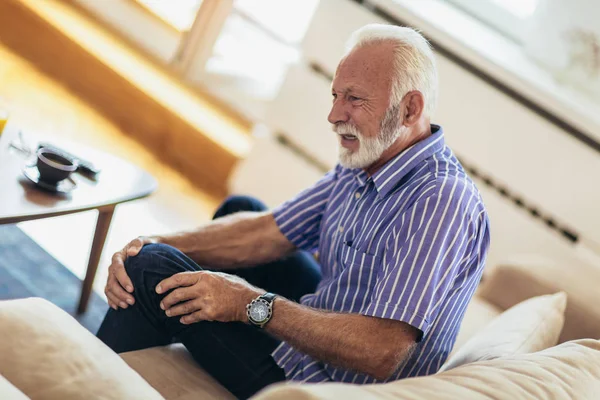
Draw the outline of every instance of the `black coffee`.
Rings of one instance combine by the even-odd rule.
[[[72,165],[72,163],[68,161],[68,160],[61,156],[53,153],[42,153],[45,158],[56,163],[66,166],[68,166]]]

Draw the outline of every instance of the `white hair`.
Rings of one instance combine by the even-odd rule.
[[[354,50],[369,44],[392,42],[395,46],[394,75],[390,97],[390,107],[399,105],[401,101],[408,92],[415,90],[420,91],[424,98],[424,115],[430,117],[435,109],[437,100],[438,84],[437,68],[433,52],[428,41],[418,32],[411,28],[392,25],[376,24],[369,24],[355,31],[351,36],[347,44],[346,56]]]

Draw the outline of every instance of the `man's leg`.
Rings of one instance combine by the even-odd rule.
[[[205,321],[189,325],[180,324],[179,317],[168,318],[158,304],[166,296],[155,293],[155,286],[164,279],[180,272],[202,270],[192,260],[175,248],[160,244],[151,244],[143,247],[139,254],[126,260],[126,270],[135,288],[134,295],[137,303],[125,309],[109,310],[98,332],[98,337],[116,352],[126,352],[156,346],[169,344],[175,338],[182,342],[198,363],[210,374],[235,395],[240,398],[248,398],[262,388],[272,383],[285,380],[284,373],[273,360],[270,354],[280,342],[258,329],[240,322],[225,323]]]
[[[121,352],[168,344],[176,337],[185,345],[197,361],[214,377],[239,398],[247,397],[271,383],[285,379],[283,372],[275,363],[270,355],[279,342],[262,331],[242,323],[201,322],[193,325],[181,325],[177,318],[168,318],[158,306],[164,295],[157,295],[153,289],[163,279],[180,272],[202,269],[185,255],[172,247],[161,245],[146,245],[139,255],[126,260],[126,268],[135,288],[136,304],[125,310],[109,310],[97,336],[117,352]],[[299,252],[279,261],[250,269],[241,269],[228,272],[237,273],[255,285],[297,301],[304,294],[314,292],[320,278],[320,268],[309,254]],[[214,218],[238,211],[261,211],[265,207],[256,200],[243,197],[231,197],[221,206]]]

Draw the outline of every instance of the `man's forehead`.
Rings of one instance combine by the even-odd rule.
[[[386,43],[379,43],[377,44],[367,45],[354,50],[341,60],[337,68],[332,86],[337,90],[365,89],[380,86],[387,86],[391,80],[393,68],[393,45]]]
[[[349,82],[342,79],[337,80],[336,82],[335,78],[331,85],[332,90],[339,92],[354,92],[359,93],[368,91],[369,87],[365,85],[362,85],[358,83]]]

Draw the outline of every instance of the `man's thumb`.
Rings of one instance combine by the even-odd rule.
[[[141,239],[137,239],[132,242],[132,244],[128,247],[127,251],[127,255],[129,256],[133,256],[137,255],[140,251],[143,245],[143,241]]]

